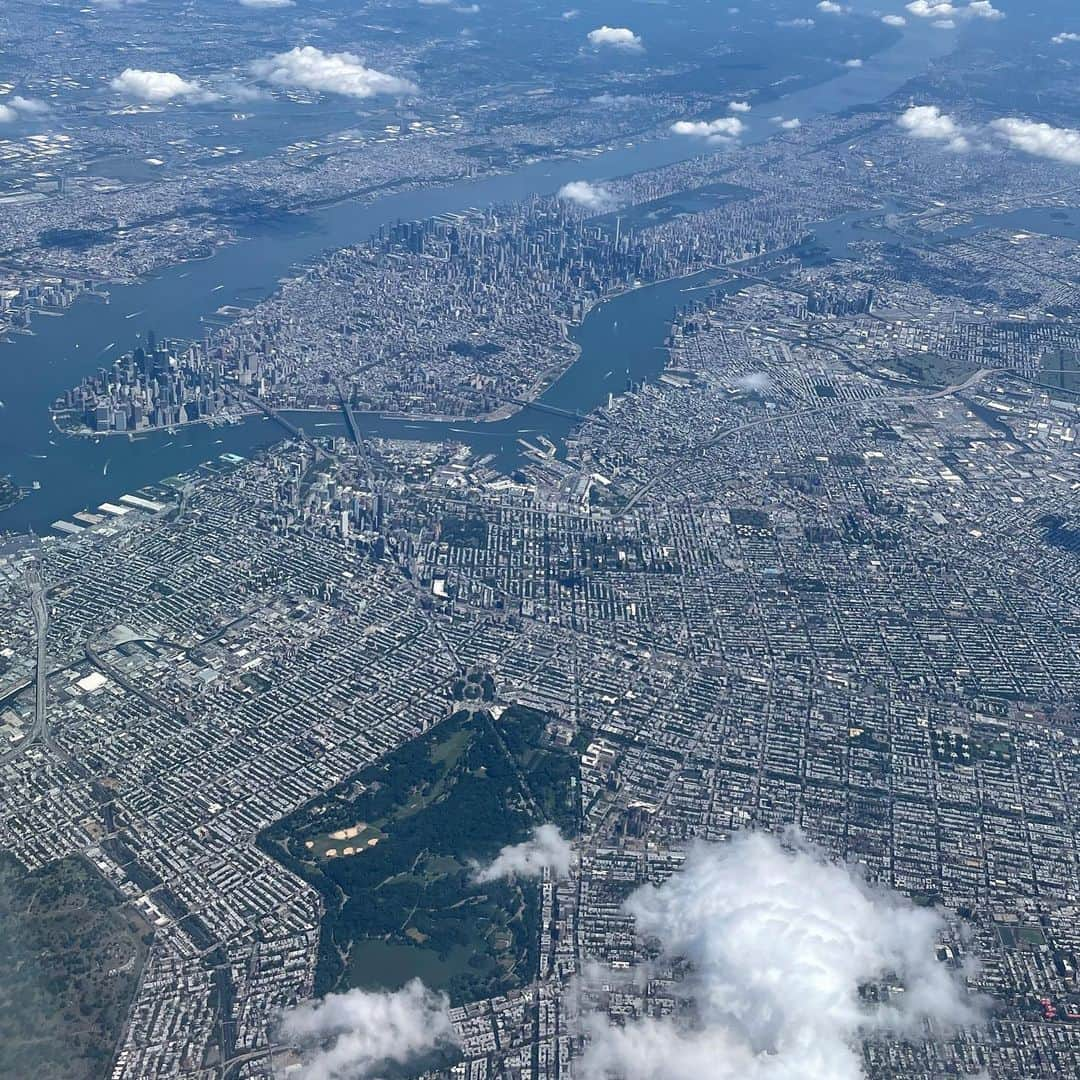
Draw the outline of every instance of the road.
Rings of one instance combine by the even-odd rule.
[[[47,692],[48,665],[46,648],[48,625],[48,611],[45,588],[41,578],[39,565],[35,562],[30,565],[25,573],[25,583],[29,593],[36,634],[35,695],[34,717],[31,727],[17,747],[0,757],[0,763],[6,763],[19,757],[31,747],[40,744],[52,752],[56,752],[48,727]]]
[[[36,634],[35,691],[34,719],[30,729],[18,745],[0,756],[0,764],[5,764],[20,757],[33,746],[39,745],[65,763],[73,763],[70,755],[54,741],[48,722],[47,687],[48,676],[67,669],[63,663],[52,672],[48,670],[47,641],[49,618],[47,602],[47,590],[41,579],[40,565],[34,562],[26,571],[24,580],[29,593]]]
[[[48,625],[48,609],[43,585],[38,564],[33,563],[26,573],[26,583],[30,593],[37,640],[36,648],[35,703],[34,723],[28,738],[34,741],[41,741],[51,749],[47,718],[47,666],[46,645]]]

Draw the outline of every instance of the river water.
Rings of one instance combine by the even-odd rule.
[[[386,223],[550,193],[572,179],[600,180],[669,164],[702,152],[701,144],[673,137],[608,149],[596,154],[527,166],[509,174],[386,197],[369,204],[347,202],[257,226],[243,242],[220,249],[211,259],[176,266],[137,284],[110,288],[111,303],[84,298],[61,317],[35,317],[33,336],[15,335],[11,345],[0,345],[0,475],[10,473],[22,487],[37,482],[41,487],[0,516],[0,530],[44,530],[53,522],[229,452],[246,455],[281,438],[281,430],[259,417],[232,427],[187,426],[174,435],[158,432],[135,438],[72,439],[54,432],[47,412],[52,401],[82,377],[138,344],[135,336],[153,329],[160,337],[195,338],[206,330],[200,319],[226,304],[248,306],[272,293],[282,278],[328,249],[362,241]],[[660,283],[599,305],[574,334],[583,351],[579,360],[541,399],[546,404],[584,412],[604,402],[609,392],[623,391],[628,377],[637,382],[656,376],[666,360],[662,347],[673,309],[688,301],[686,281]],[[914,21],[893,46],[831,80],[770,103],[765,114],[747,113],[745,142],[760,141],[775,133],[772,115],[806,119],[882,100],[924,70],[929,59],[949,52],[953,37]],[[364,433],[405,438],[458,438],[506,465],[515,457],[522,428],[560,441],[573,425],[571,420],[527,409],[504,423],[483,425],[402,422],[363,417]],[[309,414],[301,421],[310,434],[333,433],[340,425],[336,415]]]

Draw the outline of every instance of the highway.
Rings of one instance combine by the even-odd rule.
[[[49,751],[56,751],[48,729],[47,686],[48,671],[46,648],[48,624],[48,610],[46,600],[46,591],[41,579],[39,565],[33,562],[25,572],[25,583],[29,593],[36,634],[35,695],[34,719],[29,731],[15,748],[0,756],[0,763],[6,763],[19,757],[32,746],[42,744]]]
[[[31,606],[35,625],[36,637],[35,709],[34,722],[28,740],[41,742],[51,749],[47,718],[47,668],[46,645],[48,625],[48,610],[45,595],[45,589],[40,576],[40,568],[37,563],[33,563],[26,573],[26,582],[31,598]]]
[[[49,675],[66,669],[63,663],[52,672],[48,670],[47,641],[49,618],[47,602],[47,590],[41,579],[39,565],[35,562],[26,570],[24,580],[29,593],[36,634],[36,656],[34,682],[35,690],[34,718],[30,729],[16,747],[0,755],[0,764],[5,764],[20,757],[33,746],[39,745],[62,761],[70,763],[72,759],[68,753],[54,741],[48,725],[47,682]],[[29,682],[20,685],[19,690],[25,689]]]

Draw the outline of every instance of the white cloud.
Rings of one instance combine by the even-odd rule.
[[[808,29],[815,26],[815,20],[811,18],[796,18],[785,20],[777,20],[776,25],[781,28]]]
[[[241,6],[258,9],[278,9],[294,6],[296,0],[239,0]]]
[[[1070,164],[1080,164],[1080,130],[1061,128],[1013,117],[994,120],[989,127],[1014,147],[1032,155]]]
[[[20,95],[13,95],[6,103],[17,112],[29,115],[39,115],[49,112],[49,107],[47,103],[38,99],[24,97]]]
[[[768,372],[752,372],[739,376],[735,381],[735,388],[748,393],[765,393],[772,387],[772,380]]]
[[[906,6],[906,10],[916,17],[939,20],[933,25],[940,26],[944,23],[954,23],[954,19],[979,18],[993,20],[1004,18],[1004,13],[993,6],[990,0],[973,0],[966,4],[955,4],[948,0],[912,0]]]
[[[301,46],[252,63],[251,70],[255,76],[277,86],[299,88],[360,98],[367,98],[377,94],[405,95],[418,92],[416,86],[407,80],[366,67],[359,57],[351,53],[326,53],[314,46]]]
[[[21,117],[43,115],[49,111],[49,106],[44,102],[37,99],[29,98],[17,95],[0,102],[0,123],[12,122]]]
[[[214,83],[214,90],[224,98],[235,103],[241,104],[264,100],[269,97],[268,92],[258,87],[243,83],[233,79],[226,78]]]
[[[820,0],[816,7],[820,12],[830,14],[846,14],[848,9],[833,0]]]
[[[615,28],[604,25],[599,28],[589,32],[587,36],[589,42],[594,48],[609,47],[631,51],[640,51],[643,47],[642,38],[627,28]]]
[[[857,69],[862,67],[864,63],[863,59],[855,58],[844,61],[843,66],[852,69]]]
[[[882,16],[882,22],[889,26],[898,28],[906,26],[907,20],[902,16],[893,14],[890,14]]]
[[[1058,45],[1069,43],[1080,42],[1080,33],[1070,32],[1062,32],[1051,38],[1051,43]]]
[[[577,18],[580,14],[579,9],[569,9],[561,13],[561,20],[568,21]]]
[[[678,121],[671,125],[671,131],[676,134],[702,138],[715,143],[724,143],[738,138],[745,130],[746,126],[743,121],[736,116],[728,116],[709,121]]]
[[[173,72],[162,72],[128,68],[111,80],[110,85],[113,90],[126,96],[143,102],[160,104],[178,98],[196,99],[205,97],[206,93],[197,82],[187,80]]]
[[[915,138],[946,142],[949,148],[959,152],[969,148],[968,140],[963,130],[952,117],[942,112],[938,105],[910,106],[897,120],[898,125]]]
[[[751,111],[752,106],[749,102],[743,101],[731,101],[728,106],[729,110],[736,113],[747,113]]]
[[[917,1033],[923,1020],[931,1016],[939,1029],[976,1022],[980,1016],[952,970],[935,957],[942,921],[937,912],[913,906],[897,894],[870,885],[853,869],[830,862],[804,844],[788,850],[766,833],[744,833],[724,845],[695,844],[683,869],[658,887],[646,886],[632,895],[626,905],[640,934],[658,942],[663,960],[686,958],[693,967],[680,989],[694,1001],[693,1022],[673,1018],[632,1020],[617,1028],[595,1015],[585,1021],[590,1039],[580,1069],[584,1080],[618,1075],[623,1080],[843,1080],[863,1080],[858,1037],[873,1029]],[[859,992],[867,984],[898,981],[905,988],[880,1005],[870,1005]]]
[[[926,18],[948,17],[954,14],[956,9],[951,2],[932,2],[932,0],[913,0],[905,6],[909,12],[917,17]]]
[[[426,989],[420,980],[415,979],[395,993],[369,992],[355,989],[343,994],[330,994],[320,1001],[308,1002],[286,1012],[281,1019],[280,1035],[285,1041],[299,1045],[305,1052],[302,1080],[362,1080],[388,1064],[405,1065],[416,1056],[455,1045],[456,1038],[449,1016],[449,1000]]]
[[[801,126],[801,120],[797,118],[782,119],[782,117],[779,121],[780,128],[784,130],[798,130]]]
[[[486,866],[476,868],[474,879],[478,884],[510,877],[536,878],[540,876],[545,869],[550,870],[557,878],[568,876],[572,858],[572,848],[568,841],[563,838],[557,826],[546,824],[535,828],[530,839],[519,844],[505,846],[491,863]],[[593,186],[581,181],[566,186],[559,194],[559,198],[566,198],[590,209],[602,209],[580,201],[577,196],[564,194],[567,188],[576,187],[591,189]]]
[[[952,30],[956,28],[956,22],[951,19],[939,19],[930,24],[935,28],[943,30]]]
[[[590,103],[600,105],[612,107],[620,107],[632,105],[642,100],[639,96],[633,95],[614,95],[609,92],[604,92],[589,99]]]

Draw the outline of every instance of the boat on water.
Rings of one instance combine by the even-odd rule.
[[[110,463],[111,463],[111,459],[106,461],[106,462],[103,468],[103,476],[107,476]]]
[[[36,491],[41,489],[41,483],[35,479],[31,484],[32,490]]]
[[[124,317],[127,321],[145,313],[143,311],[138,311],[127,314]]]

